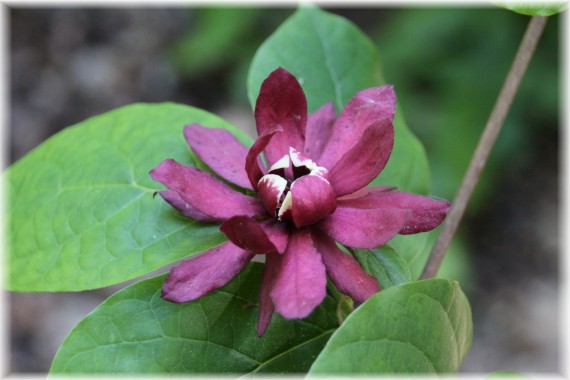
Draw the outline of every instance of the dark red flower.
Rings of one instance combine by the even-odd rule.
[[[171,271],[163,287],[163,298],[175,302],[185,302],[194,300],[224,285],[240,272],[256,254],[267,254],[259,299],[258,334],[263,335],[275,310],[286,318],[305,318],[326,296],[326,273],[340,290],[358,302],[363,302],[380,289],[377,280],[362,270],[355,259],[338,248],[337,242],[347,247],[370,248],[381,246],[397,234],[412,234],[431,230],[442,222],[449,207],[449,202],[397,191],[389,187],[365,187],[384,169],[392,150],[394,139],[393,121],[395,106],[395,95],[392,86],[370,88],[357,93],[337,117],[330,102],[311,115],[307,115],[307,102],[301,87],[293,75],[281,68],[271,73],[262,85],[255,109],[255,119],[259,137],[250,149],[242,145],[234,136],[224,129],[211,129],[193,123],[183,130],[189,146],[214,172],[227,181],[256,193],[257,198],[237,191],[210,174],[195,168],[182,165],[171,159],[164,161],[150,173],[153,179],[165,185],[169,189],[159,193],[164,199],[187,216],[200,221],[221,224],[220,229],[230,240],[196,257],[185,261]],[[263,164],[260,156],[263,151],[267,164]]]

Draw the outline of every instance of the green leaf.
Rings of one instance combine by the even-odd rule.
[[[536,2],[520,1],[502,2],[493,1],[496,5],[510,10],[522,14],[532,16],[549,16],[565,11],[568,7],[568,1],[560,2]]]
[[[385,289],[397,285],[407,283],[411,281],[411,275],[409,267],[406,261],[392,248],[388,245],[373,249],[355,249],[354,252],[358,261],[366,272],[377,278],[382,289]]]
[[[251,65],[248,78],[248,92],[250,103],[254,106],[262,81],[276,68],[283,67],[297,77],[305,92],[311,113],[327,102],[332,101],[338,113],[358,91],[383,84],[379,54],[373,42],[354,25],[343,18],[312,7],[305,7],[298,10],[271,35],[261,46],[255,56]],[[421,144],[408,128],[398,107],[394,122],[395,130],[395,143],[392,155],[385,169],[371,185],[391,185],[405,191],[426,194],[429,188],[429,173],[426,155]]]
[[[206,126],[227,128],[245,143],[251,143],[247,137],[223,120],[204,111],[187,106],[166,104],[139,104],[124,107],[87,120],[64,130],[42,144],[7,170],[9,217],[9,254],[8,289],[16,291],[76,291],[101,287],[125,281],[152,271],[172,262],[215,246],[225,240],[217,226],[201,224],[185,218],[158,197],[153,200],[153,192],[164,188],[150,178],[148,172],[166,158],[173,158],[184,164],[193,165],[198,161],[187,146],[182,133],[184,125],[197,122]]]
[[[351,314],[342,325],[333,335],[310,369],[309,374],[313,375],[352,374],[362,374],[447,373],[457,371],[470,347],[472,339],[472,323],[470,306],[457,282],[439,279],[431,279],[401,285],[382,291],[371,298]]]
[[[329,297],[305,320],[287,320],[276,314],[263,337],[258,337],[256,330],[258,309],[257,302],[262,265],[254,262],[235,279],[223,288],[196,301],[183,304],[171,303],[160,299],[160,288],[165,276],[142,281],[128,287],[109,298],[75,327],[63,343],[52,364],[51,374],[113,374],[208,373],[245,373],[306,372],[336,327],[336,320],[334,316],[335,304]]]
[[[389,241],[390,246],[394,248],[408,264],[409,267],[427,254],[429,250],[428,241],[431,236],[437,236],[437,230],[432,230],[432,231],[410,235],[397,235]]]

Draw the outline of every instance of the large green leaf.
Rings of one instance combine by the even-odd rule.
[[[444,373],[457,371],[470,348],[472,337],[472,323],[470,306],[457,282],[439,279],[433,279],[396,286],[376,294],[349,316],[342,325],[333,335],[311,368],[310,374],[331,374]]]
[[[358,91],[383,84],[379,54],[373,42],[354,25],[345,19],[313,7],[303,7],[298,10],[271,35],[258,50],[250,67],[248,79],[248,93],[251,105],[255,103],[262,82],[272,71],[279,67],[285,68],[298,78],[306,94],[309,110],[314,111],[326,102],[332,101],[338,113],[354,95]],[[426,154],[421,144],[407,127],[399,108],[394,123],[396,132],[394,149],[387,166],[373,185],[392,185],[406,191],[426,194],[429,188],[429,173]]]
[[[225,239],[216,226],[200,224],[183,217],[160,199],[153,199],[153,193],[163,187],[151,179],[148,172],[166,158],[173,158],[185,164],[192,165],[197,161],[184,140],[182,132],[184,124],[199,123],[207,126],[227,128],[245,143],[251,143],[243,134],[223,120],[204,111],[186,106],[165,103],[152,105],[142,104],[127,106],[87,120],[58,133],[8,169],[5,174],[8,186],[9,222],[8,259],[9,263],[8,288],[15,291],[75,291],[106,286],[131,279],[182,258],[215,246]]]
[[[142,281],[122,290],[107,300],[75,327],[66,339],[55,357],[51,370],[51,374],[80,374],[192,373],[220,372],[229,373],[306,372],[336,327],[335,304],[329,297],[305,320],[287,320],[275,314],[268,329],[263,337],[257,337],[256,327],[258,310],[257,302],[262,266],[255,262],[225,287],[196,301],[178,305],[160,299],[160,288],[165,276]]]

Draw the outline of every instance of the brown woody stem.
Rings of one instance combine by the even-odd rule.
[[[472,193],[477,183],[512,103],[524,74],[534,52],[547,20],[547,17],[535,16],[531,19],[519,48],[485,128],[458,192],[454,200],[450,211],[427,261],[420,279],[425,279],[433,277],[437,274],[449,245],[458,227]]]

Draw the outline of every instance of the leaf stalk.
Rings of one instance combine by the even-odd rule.
[[[458,227],[473,191],[478,181],[506,117],[524,74],[533,55],[538,42],[546,24],[547,17],[541,16],[533,16],[530,21],[518,50],[493,109],[491,113],[479,142],[445,222],[431,252],[420,278],[425,279],[435,277],[445,256],[448,247]]]

